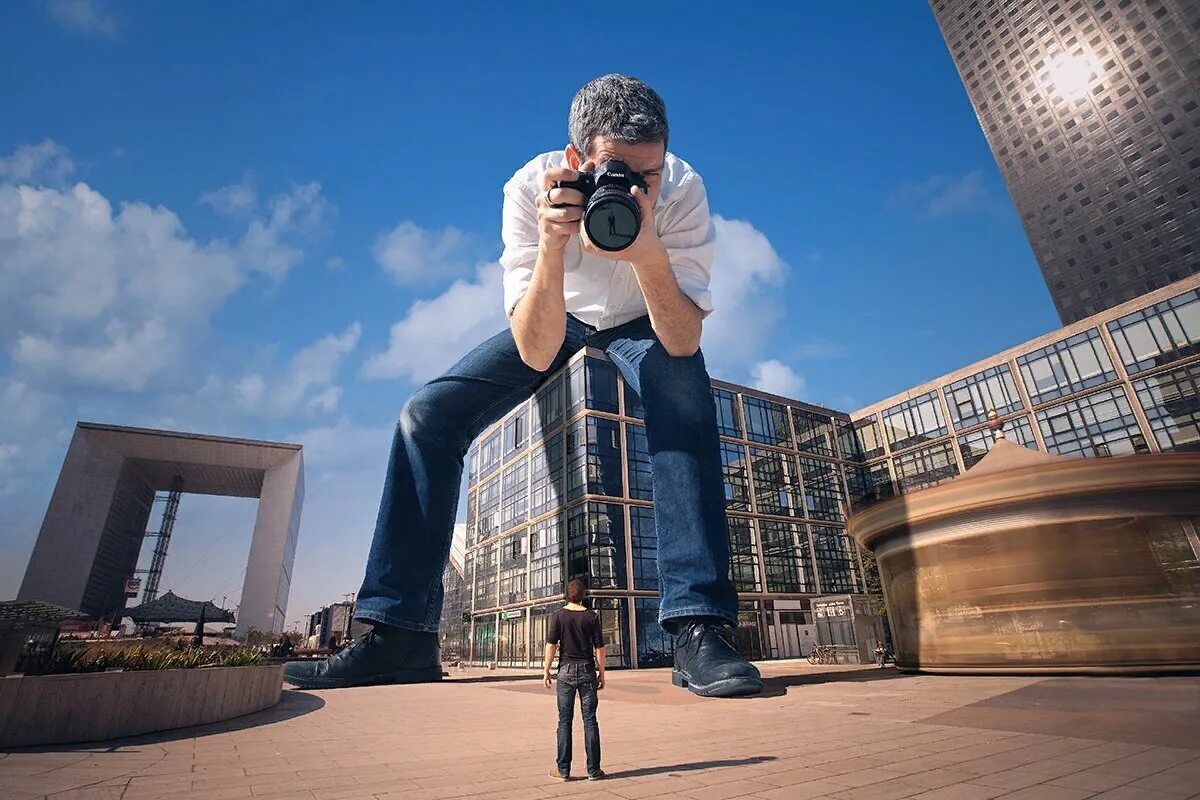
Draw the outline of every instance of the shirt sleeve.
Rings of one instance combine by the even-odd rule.
[[[507,316],[511,316],[514,308],[527,291],[531,281],[538,252],[538,229],[536,204],[529,187],[515,175],[505,186],[502,213],[502,238],[504,247],[499,260],[504,272],[503,283],[505,310]]]
[[[599,648],[604,647],[605,643],[602,629],[598,615],[591,611],[592,644],[594,648]]]
[[[707,317],[714,308],[709,286],[714,252],[715,231],[703,182],[698,174],[692,172],[680,186],[678,199],[671,203],[660,225],[659,238],[667,251],[672,268],[680,288]]]
[[[559,619],[557,613],[550,616],[546,637],[546,644],[558,645],[560,641]]]

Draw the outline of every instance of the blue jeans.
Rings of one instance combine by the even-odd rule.
[[[561,776],[569,776],[571,772],[573,725],[575,698],[578,694],[584,734],[587,774],[594,775],[600,771],[601,751],[599,728],[596,714],[598,705],[597,675],[592,665],[581,663],[560,664],[556,684],[558,718],[557,731],[557,751],[556,766]]]
[[[415,631],[437,632],[443,601],[442,578],[450,547],[465,456],[475,437],[535,391],[549,374],[559,369],[584,345],[603,350],[642,399],[651,458],[661,597],[659,621],[692,616],[713,616],[737,624],[737,596],[729,577],[730,560],[718,431],[708,375],[700,352],[686,358],[670,356],[655,336],[647,316],[601,332],[568,315],[565,340],[551,367],[543,374],[523,363],[509,329],[481,344],[440,377],[423,386],[405,403],[396,428],[376,527],[355,612],[357,618]]]

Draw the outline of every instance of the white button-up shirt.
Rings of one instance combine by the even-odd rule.
[[[665,157],[661,187],[653,212],[658,235],[668,254],[675,277],[681,289],[707,317],[713,308],[709,287],[713,254],[714,229],[701,176],[685,162],[669,153]],[[583,251],[579,235],[571,237],[564,249],[564,296],[567,312],[599,330],[621,325],[648,313],[645,300],[631,265],[623,261],[610,261]],[[539,237],[536,200],[542,192],[542,176],[548,168],[567,166],[563,151],[537,156],[515,173],[504,187],[502,234],[504,249],[499,261],[504,270],[503,280],[505,309],[509,315],[529,288],[537,258]]]

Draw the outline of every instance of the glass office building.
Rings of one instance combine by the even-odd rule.
[[[469,615],[469,662],[512,667],[540,665],[548,615],[561,606],[567,581],[583,577],[604,627],[610,667],[660,666],[671,662],[671,642],[658,625],[658,580],[650,457],[640,401],[601,352],[587,349],[545,382],[536,394],[483,434],[468,453],[467,553],[464,573],[471,588],[462,602]],[[731,554],[731,577],[740,595],[739,646],[754,659],[806,655],[815,638],[809,600],[821,594],[861,594],[879,587],[872,560],[846,537],[847,475],[863,462],[849,415],[714,380],[711,389],[720,431]],[[461,618],[461,610],[447,607],[444,620]]]
[[[1200,279],[1196,275],[850,414],[714,380],[711,389],[720,431],[733,581],[740,597],[739,645],[753,659],[803,656],[816,640],[810,601],[819,595],[879,594],[878,577],[871,556],[855,546],[845,533],[846,514],[880,500],[929,487],[961,474],[983,458],[994,441],[987,415],[995,410],[1008,439],[1033,449],[1083,458],[1200,448]],[[478,438],[468,454],[467,550],[461,577],[450,582],[442,630],[469,663],[517,667],[539,665],[548,615],[561,605],[567,580],[585,577],[604,627],[610,667],[643,667],[669,664],[671,643],[658,625],[657,568],[650,461],[639,399],[598,351],[584,350],[526,401]],[[1182,533],[1194,560],[1200,548],[1193,525]]]
[[[985,456],[994,440],[986,417],[994,409],[1009,440],[1029,448],[1067,456],[1102,457],[1133,453],[1200,449],[1200,278],[1199,274],[853,413],[853,425],[874,448],[850,481],[855,507],[879,498],[932,486],[961,474]]]
[[[1012,196],[1063,323],[1067,325],[1200,271],[1200,3],[1195,0],[930,0],[932,8],[985,135]]]

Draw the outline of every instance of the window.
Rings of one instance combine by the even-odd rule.
[[[524,610],[511,610],[502,614],[498,626],[496,663],[499,667],[524,667],[526,662],[526,650]]]
[[[564,420],[564,376],[560,373],[546,383],[535,395],[534,402],[539,428],[537,435],[541,437],[551,434],[561,426]]]
[[[629,498],[645,500],[653,500],[653,485],[652,466],[645,426],[629,423],[626,426],[626,454],[628,473]]]
[[[850,511],[854,513],[878,502],[895,496],[895,489],[892,482],[890,469],[885,461],[870,466],[849,468],[846,474],[848,487]]]
[[[558,508],[564,501],[564,450],[565,432],[560,431],[549,438],[540,446],[536,446],[531,456],[530,516],[535,518]]]
[[[803,516],[804,500],[796,455],[751,446],[750,451],[757,512],[761,514],[798,517]]]
[[[608,361],[604,361],[587,356],[584,361],[586,369],[587,381],[587,408],[614,414],[618,413],[618,390],[617,371],[614,365]]]
[[[947,430],[936,392],[936,390],[896,405],[884,411],[882,415],[883,425],[893,450],[898,450],[934,439],[946,434]]]
[[[1131,408],[1123,387],[1118,386],[1076,399],[1038,412],[1037,417],[1047,448],[1051,452],[1065,455],[1104,456],[1136,452],[1148,452],[1148,446]]]
[[[673,665],[673,639],[658,622],[660,603],[658,598],[638,598],[634,600],[638,648],[638,664],[639,668],[665,667]]]
[[[943,389],[955,430],[962,430],[986,421],[990,410],[994,410],[1001,417],[1019,410],[1023,407],[1015,381],[1007,364],[1002,364],[955,382]]]
[[[570,425],[567,430],[567,500],[573,500],[587,493],[615,497],[623,496],[623,486],[619,429],[620,423],[614,420],[589,416]]]
[[[480,665],[486,665],[494,660],[496,653],[496,625],[497,621],[495,613],[481,617],[477,617],[474,622],[473,663]]]
[[[530,411],[528,404],[523,404],[518,412],[508,419],[504,425],[504,460],[506,461],[524,449],[528,443]]]
[[[1200,450],[1200,364],[1193,365],[1161,374],[1133,383],[1139,401],[1147,416],[1151,430],[1161,450],[1193,451]]]
[[[766,591],[770,592],[793,593],[815,592],[811,554],[807,535],[802,526],[787,522],[760,520],[759,527],[765,570]]]
[[[854,461],[865,461],[883,455],[884,447],[877,420],[874,414],[865,418],[842,425],[840,432],[840,445],[843,458]]]
[[[528,555],[526,548],[529,540],[526,532],[520,532],[499,541],[499,605],[507,605],[523,602],[527,599],[526,590]]]
[[[744,446],[721,441],[720,445],[722,458],[725,502],[726,509],[744,511],[750,511],[747,471],[747,464]]]
[[[474,490],[468,490],[468,496],[466,514],[466,547],[472,547],[476,542],[476,527],[478,496],[478,492]]]
[[[526,521],[528,517],[528,461],[523,459],[503,470],[501,530],[507,531]]]
[[[786,407],[780,404],[754,397],[744,396],[743,402],[748,440],[759,443],[787,447],[791,447],[791,438]]]
[[[990,450],[995,441],[994,430],[983,428],[958,437],[958,444],[964,467],[968,470],[981,460]],[[1009,441],[1035,451],[1039,448],[1029,418],[1025,415],[1005,421],[1003,428],[1005,438]]]
[[[563,567],[564,563],[564,517],[557,515],[533,524],[530,529],[529,537],[530,571],[530,597],[534,599],[557,596],[564,593]]]
[[[606,667],[630,667],[630,654],[627,646],[628,636],[628,623],[625,600],[613,598],[595,598],[592,602],[592,608],[599,616],[605,647]]]
[[[715,405],[719,434],[735,438],[742,438],[742,428],[739,420],[737,395],[731,392],[713,387],[711,391]]]
[[[854,555],[853,545],[842,528],[815,525],[811,527],[821,594],[852,593],[861,591]]]
[[[1130,314],[1108,323],[1108,327],[1126,370],[1130,375],[1200,353],[1200,290],[1194,290]]]
[[[1036,405],[1115,380],[1116,374],[1095,328],[1020,357],[1017,361],[1033,404]]]
[[[830,456],[836,456],[834,440],[835,435],[832,417],[798,408],[794,406],[791,410],[797,446],[798,450]]]
[[[479,548],[474,555],[474,594],[473,609],[477,611],[483,609],[494,608],[497,604],[497,563],[498,549],[496,541],[492,541]]]
[[[617,504],[591,502],[571,510],[567,517],[568,549],[568,580],[581,579],[590,589],[627,588],[625,564],[625,532],[622,506]]]
[[[753,527],[753,523],[749,518],[728,516],[731,565],[731,578],[737,592],[760,592],[761,587]]]
[[[625,405],[624,410],[625,416],[643,420],[645,419],[645,411],[639,394],[635,391],[631,385],[626,382],[622,381]]]
[[[896,481],[902,493],[907,493],[934,486],[958,475],[959,471],[954,455],[952,442],[945,441],[895,457]]]
[[[480,456],[479,473],[481,478],[490,474],[501,464],[501,430],[497,429],[483,440],[479,449]]]
[[[653,509],[637,506],[630,506],[630,513],[632,549],[634,576],[634,589],[655,591],[659,590],[659,578],[657,562],[657,539]]]
[[[830,462],[801,457],[800,464],[804,488],[807,516],[812,519],[835,521],[844,521],[843,494],[840,479],[836,465]]]
[[[479,450],[477,445],[473,445],[470,449],[467,457],[468,467],[468,486],[473,487],[477,482],[479,470]]]
[[[578,360],[568,366],[564,378],[564,401],[566,408],[566,418],[571,419],[584,409],[586,403],[585,380],[585,365],[583,360]]]
[[[478,510],[476,543],[481,542],[499,533],[500,529],[500,476],[498,475],[482,484],[478,491]]]
[[[531,651],[534,655],[533,659],[536,665],[544,651],[550,616],[562,607],[559,603],[535,606],[529,609]]]

